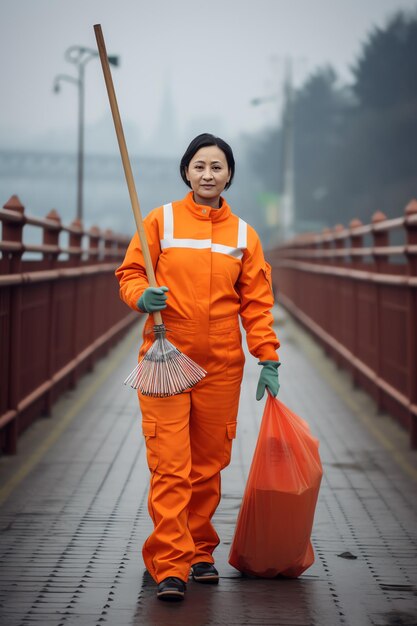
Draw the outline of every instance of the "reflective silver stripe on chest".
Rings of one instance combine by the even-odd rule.
[[[237,247],[231,247],[221,244],[213,243],[211,239],[194,239],[188,238],[184,239],[178,238],[174,238],[173,208],[171,203],[163,205],[164,225],[164,235],[162,240],[160,241],[161,249],[174,248],[205,249],[211,249],[212,252],[226,255],[241,259],[247,246],[247,223],[243,220],[238,218],[238,228]]]

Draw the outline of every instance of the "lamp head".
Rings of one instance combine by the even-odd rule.
[[[119,66],[119,56],[115,55],[110,55],[109,54],[108,59],[109,64],[116,66],[116,67]]]

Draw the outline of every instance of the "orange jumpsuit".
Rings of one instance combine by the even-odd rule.
[[[223,197],[220,209],[196,204],[191,191],[184,199],[153,210],[143,221],[158,284],[169,287],[167,306],[162,312],[168,340],[209,372],[207,376],[190,390],[176,396],[165,398],[154,398],[138,394],[142,415],[142,428],[146,441],[148,465],[151,472],[148,506],[154,525],[154,530],[143,546],[143,557],[148,570],[157,583],[169,576],[175,576],[187,581],[191,565],[201,561],[214,562],[212,553],[220,541],[211,521],[220,499],[220,470],[229,464],[233,439],[236,435],[236,423],[244,361],[239,324],[240,314],[250,352],[259,360],[278,360],[277,350],[279,343],[272,327],[273,319],[270,310],[273,305],[269,265],[265,261],[259,239],[254,229],[232,213]],[[123,264],[115,271],[120,284],[120,297],[137,312],[137,302],[148,284],[139,238],[136,232],[129,246]],[[145,325],[139,359],[145,354],[153,342],[153,318],[149,316]]]

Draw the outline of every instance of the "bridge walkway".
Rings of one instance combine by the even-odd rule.
[[[238,432],[231,464],[222,474],[223,498],[214,522],[222,541],[215,555],[221,578],[218,588],[189,582],[185,603],[170,605],[155,600],[155,585],[144,569],[139,549],[151,529],[147,509],[148,473],[139,425],[140,417],[135,393],[120,383],[134,363],[139,329],[135,328],[80,384],[76,391],[68,393],[57,404],[52,417],[39,420],[22,438],[17,456],[0,458],[0,562],[0,624],[7,626],[40,625],[44,626],[159,625],[186,624],[190,626],[233,625],[315,626],[417,625],[417,501],[416,497],[417,453],[409,450],[407,435],[388,416],[376,415],[373,403],[365,394],[352,388],[349,378],[324,356],[321,350],[290,317],[280,312],[276,319],[281,343],[281,400],[309,422],[312,432],[319,438],[324,474],[313,533],[316,562],[299,580],[267,580],[244,578],[226,562],[235,523],[257,436],[263,405],[254,399],[259,366],[248,356],[242,393]]]

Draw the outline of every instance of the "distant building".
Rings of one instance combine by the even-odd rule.
[[[181,153],[182,145],[172,93],[171,82],[168,76],[164,86],[164,90],[162,95],[158,122],[152,135],[144,150],[148,156],[177,157]]]

